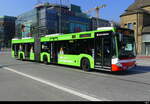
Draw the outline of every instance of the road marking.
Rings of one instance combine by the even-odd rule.
[[[84,94],[81,93],[73,90],[71,89],[69,89],[65,87],[61,86],[57,84],[55,84],[51,82],[46,81],[41,79],[27,74],[17,71],[14,69],[9,68],[7,67],[3,67],[3,69],[10,71],[23,76],[31,79],[39,82],[53,87],[64,91],[69,93],[80,97],[86,99],[90,101],[110,101],[106,99],[98,99],[94,97]]]

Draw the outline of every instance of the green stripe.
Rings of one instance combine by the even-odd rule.
[[[12,44],[23,43],[34,43],[34,38],[29,38],[31,39],[20,39],[12,40]]]
[[[95,33],[98,32],[104,32],[111,31],[115,31],[115,28],[111,28],[113,29],[103,30],[97,30],[84,32],[76,33],[67,34],[54,36],[41,37],[41,41],[40,39],[41,42],[54,41],[68,40],[82,39],[86,39],[95,38]],[[87,37],[80,37],[80,35],[84,35],[85,34],[91,34],[91,36]]]

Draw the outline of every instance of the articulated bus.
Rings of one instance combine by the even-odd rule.
[[[46,64],[50,63],[53,64],[59,64],[73,66],[80,67],[85,71],[89,71],[95,69],[99,70],[112,71],[124,71],[133,67],[136,65],[136,59],[135,61],[136,55],[135,44],[134,35],[134,31],[132,30],[122,28],[112,27],[101,27],[103,28],[99,28],[96,30],[77,33],[65,34],[52,34],[43,36],[39,38],[39,42],[38,47],[35,43],[36,39],[32,37],[25,38],[19,39],[16,38],[12,39],[12,57],[22,60],[27,60],[38,61],[35,57],[39,57],[39,63],[40,62],[42,62]],[[37,52],[36,48],[39,48],[39,54],[35,53]]]

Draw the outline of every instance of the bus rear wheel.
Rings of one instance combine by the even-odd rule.
[[[24,55],[20,55],[20,60],[23,61],[24,61],[23,56]]]
[[[86,59],[82,59],[81,66],[82,70],[85,71],[90,71],[90,64],[89,60],[85,58]]]
[[[48,64],[48,60],[47,57],[45,57],[43,62],[45,63],[43,64]]]

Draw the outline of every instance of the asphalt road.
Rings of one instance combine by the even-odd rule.
[[[46,64],[18,60],[11,58],[9,51],[8,53],[0,53],[0,101],[91,101],[95,100],[106,101],[150,101],[150,59],[143,59],[145,60],[139,59],[137,61],[137,67],[133,69],[127,71],[123,73],[113,73],[101,71],[84,72],[78,68],[64,66],[56,65],[44,65]]]

